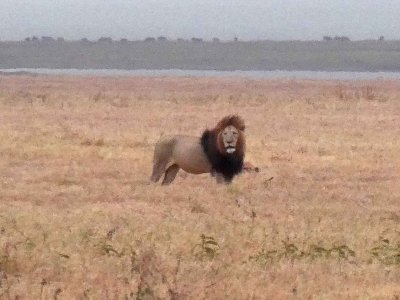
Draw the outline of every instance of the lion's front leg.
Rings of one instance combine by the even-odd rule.
[[[225,179],[223,175],[219,173],[216,173],[215,175],[216,181],[219,185],[220,184],[226,183]]]
[[[231,183],[231,180],[227,179],[223,174],[213,171],[212,170],[211,175],[216,178],[216,182],[219,184],[225,184],[223,183],[227,184]]]

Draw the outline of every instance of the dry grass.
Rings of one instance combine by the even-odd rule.
[[[352,299],[400,299],[400,81],[346,82],[275,80],[164,78],[139,78],[0,77],[0,299]],[[166,187],[149,184],[153,145],[162,133],[181,133],[198,134],[228,113],[240,113],[247,122],[248,160],[261,168],[261,173],[240,175],[231,186],[217,186],[208,175],[179,175],[173,185]]]

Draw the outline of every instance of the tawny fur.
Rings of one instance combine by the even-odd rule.
[[[164,185],[172,183],[180,169],[192,174],[210,173],[215,176],[218,182],[230,182],[234,176],[242,170],[245,147],[244,131],[245,127],[243,120],[237,116],[227,116],[220,121],[212,130],[206,130],[201,138],[193,136],[179,135],[164,136],[159,140],[155,146],[153,161],[153,171],[151,177],[152,182],[158,182],[164,174],[162,184]],[[222,134],[229,126],[234,126],[233,130],[239,134],[235,143],[235,152],[232,154],[228,153],[224,145],[224,138]]]

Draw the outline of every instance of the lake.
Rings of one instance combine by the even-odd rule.
[[[42,68],[38,69],[24,68],[16,69],[0,69],[0,72],[21,74],[26,73],[58,75],[98,76],[150,76],[154,77],[167,76],[194,77],[241,77],[255,79],[310,79],[333,80],[360,80],[383,79],[400,79],[400,72],[342,72],[320,71],[284,71],[280,70],[270,71],[228,71],[206,70],[187,70],[175,69],[153,70],[142,69],[136,70],[106,69],[50,69]]]

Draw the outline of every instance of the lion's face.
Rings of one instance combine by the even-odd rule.
[[[237,145],[239,138],[239,134],[240,134],[238,129],[232,125],[228,125],[230,126],[225,127],[221,133],[220,134],[220,138],[222,139],[222,143],[225,150],[227,154],[233,154],[236,150]]]

